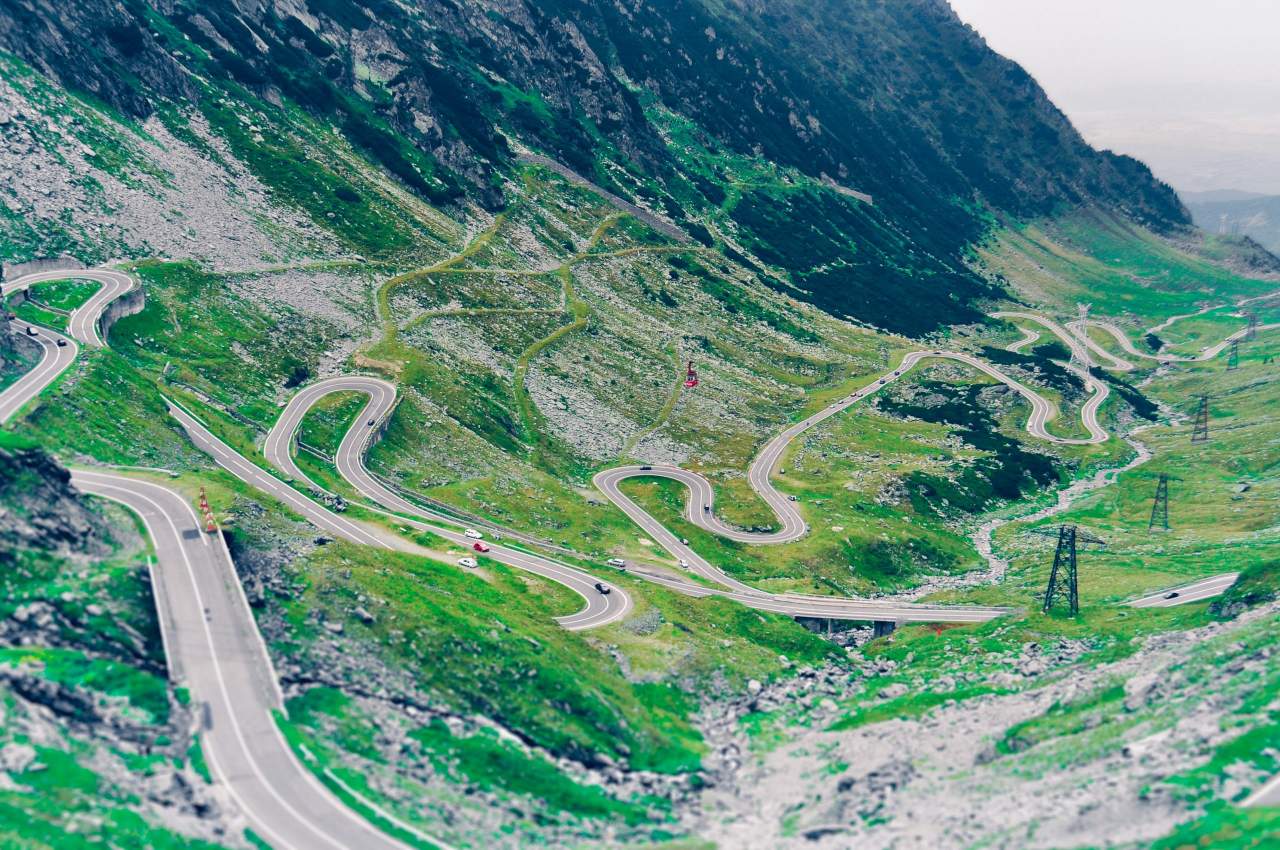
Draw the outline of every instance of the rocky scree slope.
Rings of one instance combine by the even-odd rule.
[[[101,521],[83,505],[70,482],[70,474],[41,449],[0,450],[0,565],[13,563],[19,548],[64,554],[103,555],[106,550],[97,535]]]

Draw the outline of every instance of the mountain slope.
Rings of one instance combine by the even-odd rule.
[[[978,317],[971,304],[999,293],[966,267],[966,252],[990,226],[990,216],[1043,216],[1081,205],[1103,207],[1164,233],[1190,223],[1176,196],[1135,160],[1090,149],[1024,70],[993,52],[939,0],[892,3],[704,2],[616,4],[567,0],[468,3],[326,0],[305,4],[87,2],[65,14],[58,4],[27,0],[0,11],[0,44],[65,83],[141,119],[172,101],[209,102],[221,93],[296,105],[389,171],[405,187],[431,203],[502,207],[519,145],[542,151],[610,189],[662,211],[707,242],[715,234],[747,246],[803,297],[834,313],[910,334]],[[745,176],[722,153],[782,169],[782,185],[757,185],[732,198]],[[704,155],[690,163],[690,147],[672,138],[667,114],[689,121]],[[785,221],[823,220],[822,230],[789,231]],[[872,207],[832,185],[871,194]]]
[[[1036,311],[1065,322],[1084,301],[1140,344],[1156,326],[1164,350],[1187,356],[1241,328],[1233,301],[1250,297],[1262,323],[1280,322],[1274,257],[1189,228],[1177,202],[1137,164],[1088,149],[1022,71],[991,53],[938,2],[658,3],[340,0],[13,1],[0,9],[0,250],[4,264],[62,253],[127,269],[147,298],[0,431],[0,445],[37,443],[66,465],[119,464],[212,506],[287,697],[279,727],[317,779],[455,847],[701,848],[731,832],[764,848],[878,846],[913,828],[929,846],[1016,843],[1063,818],[1076,842],[1106,843],[1110,825],[1152,799],[1160,809],[1140,824],[1149,839],[1221,806],[1274,768],[1267,705],[1280,665],[1249,658],[1278,615],[1262,609],[1206,647],[1192,686],[1154,694],[1136,726],[1100,663],[1140,668],[1174,631],[1211,626],[1206,606],[1129,610],[1118,601],[1278,556],[1274,333],[1240,347],[1240,368],[1224,373],[1222,358],[1106,377],[1112,392],[1097,411],[1107,442],[1067,446],[1031,436],[1025,398],[960,361],[931,359],[895,378],[907,353],[945,347],[995,364],[1055,407],[1052,433],[1081,439],[1087,386],[1058,362],[1071,355],[1046,329],[987,318],[989,310]],[[362,394],[334,393],[302,417],[298,457],[306,495],[421,548],[400,554],[332,539],[285,504],[220,468],[176,425],[163,400],[176,399],[265,474],[264,438],[302,386],[354,373],[394,383],[397,398],[364,461],[395,492],[581,568],[635,602],[617,621],[572,633],[555,622],[582,604],[570,589],[374,511],[336,468],[348,426],[369,434]],[[683,488],[652,477],[625,481],[624,494],[732,579],[775,594],[884,596],[1007,607],[1015,612],[982,626],[906,627],[872,643],[870,627],[820,624],[660,587],[644,573],[697,578],[590,482],[603,468],[673,462],[713,482],[715,515],[745,530],[779,522],[745,471],[775,435],[885,377],[889,385],[796,437],[771,478],[808,525],[804,537],[780,546],[741,544],[688,521]],[[16,593],[77,614],[88,601],[145,625],[145,702],[172,695],[165,750],[111,767],[123,798],[97,805],[95,784],[61,810],[46,803],[88,778],[5,757],[19,790],[0,791],[0,822],[39,809],[55,834],[122,810],[174,832],[173,846],[251,846],[228,807],[202,823],[167,818],[131,791],[170,764],[202,769],[186,732],[201,713],[160,670],[141,535],[117,509],[86,501],[128,539],[105,569],[31,553],[39,572],[9,571]],[[1136,469],[1081,502],[1069,516],[1109,541],[1081,563],[1081,618],[1039,613],[1050,554],[1015,521],[995,536],[1000,571],[978,554],[973,529],[1053,501],[1056,488],[1134,457],[1123,436],[1138,424],[1177,483],[1168,535],[1148,533],[1152,480]],[[68,674],[60,644],[0,610],[0,627],[33,643],[0,646],[32,678]],[[21,321],[58,325],[91,287],[63,280],[6,299]],[[1156,402],[1171,409],[1213,393],[1213,441],[1189,444],[1189,422],[1147,422]],[[1124,756],[1120,748],[1191,715],[1201,718],[1158,763]],[[119,697],[114,679],[91,675],[65,689],[89,702]],[[1083,782],[1062,808],[1060,749]],[[107,825],[84,841],[135,845]],[[0,518],[25,506],[0,487]],[[1195,786],[1174,801],[1166,789],[1190,775]],[[1260,835],[1280,814],[1250,819]],[[948,770],[931,769],[949,740]]]

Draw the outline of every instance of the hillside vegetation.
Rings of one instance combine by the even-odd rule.
[[[908,351],[944,347],[982,357],[1051,400],[1054,435],[1079,438],[1087,389],[1064,346],[1023,322],[988,319],[994,309],[1038,310],[1065,322],[1084,301],[1140,344],[1187,356],[1241,328],[1236,299],[1249,298],[1262,323],[1278,321],[1279,260],[1242,240],[1195,231],[1177,197],[1135,160],[1089,148],[1024,70],[993,52],[939,0],[726,2],[331,0],[261,4],[87,0],[0,9],[0,229],[5,264],[67,253],[87,263],[118,262],[141,283],[147,300],[0,432],[0,469],[23,467],[0,492],[0,535],[66,464],[118,464],[213,504],[287,696],[280,726],[302,761],[345,800],[353,789],[405,822],[461,847],[705,848],[703,839],[784,844],[835,818],[875,847],[938,800],[924,846],[942,846],[973,826],[958,811],[1017,796],[975,839],[995,845],[1055,823],[1055,794],[1022,792],[1068,774],[1099,807],[1108,770],[1130,789],[1177,786],[1141,840],[1274,828],[1271,816],[1223,814],[1238,789],[1216,779],[1228,766],[1253,780],[1274,767],[1274,721],[1259,693],[1275,685],[1275,663],[1253,657],[1275,617],[1275,335],[1242,347],[1240,369],[1225,374],[1222,360],[1101,375],[1112,390],[1098,417],[1109,434],[1140,433],[1156,457],[1057,516],[1106,536],[1108,550],[1086,556],[1081,618],[1039,613],[1047,556],[1013,521],[994,535],[1001,574],[973,547],[978,527],[1050,505],[1059,488],[1134,458],[1131,443],[1055,444],[1032,438],[1024,399],[968,365],[932,360],[793,442],[773,480],[800,508],[810,533],[783,547],[733,543],[684,519],[685,490],[658,478],[628,480],[624,491],[719,569],[761,590],[829,596],[913,594],[929,601],[1008,606],[1011,614],[985,626],[903,628],[889,639],[755,610],[725,599],[685,596],[604,564],[613,557],[654,572],[689,573],[589,484],[595,472],[625,463],[676,463],[713,481],[718,515],[743,528],[768,529],[778,520],[745,479],[751,461],[771,436],[897,368]],[[1,834],[21,847],[52,846],[56,832],[98,819],[85,844],[248,847],[226,811],[191,818],[209,794],[184,692],[165,679],[146,575],[148,546],[120,509],[55,492],[82,524],[73,542],[24,539],[0,554],[11,601],[0,607],[0,689],[16,732],[2,741],[4,819],[37,813],[30,827]],[[392,381],[400,399],[368,455],[368,468],[405,493],[475,521],[517,530],[631,595],[635,610],[603,628],[571,633],[554,622],[582,603],[562,586],[478,556],[375,511],[336,473],[333,458],[364,397],[333,394],[304,417],[298,464],[326,492],[311,495],[419,546],[410,554],[328,540],[293,512],[221,470],[173,422],[164,399],[177,400],[261,469],[265,436],[299,386],[353,372]],[[1182,674],[1195,692],[1158,694],[1131,711],[1116,681],[1149,661],[1167,637],[1207,641]],[[1186,736],[1164,773],[1112,758],[1125,745],[1194,714],[1251,737]],[[1245,575],[1219,608],[1125,609],[1124,599],[1229,569]],[[5,305],[26,321],[60,327],[94,287],[69,274]],[[1180,474],[1170,534],[1147,534],[1151,471]],[[1196,394],[1214,394],[1214,443],[1192,450],[1185,416]],[[76,705],[106,709],[47,717],[30,698],[35,679]],[[928,760],[936,741],[973,743],[954,760],[977,781]],[[1,349],[4,387],[35,360],[18,342]],[[98,721],[125,717],[129,746],[93,738]],[[904,804],[883,790],[902,776]]]

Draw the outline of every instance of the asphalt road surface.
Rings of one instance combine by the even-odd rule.
[[[0,394],[0,424],[7,422],[72,364],[78,354],[77,342],[92,347],[102,347],[102,342],[98,330],[98,322],[107,305],[116,298],[132,289],[135,283],[128,275],[114,270],[96,269],[46,272],[29,275],[0,284],[0,297],[24,290],[37,283],[71,278],[93,280],[101,283],[99,290],[71,314],[68,325],[69,335],[14,319],[12,326],[25,334],[27,327],[35,329],[34,339],[43,349],[42,359],[34,368]],[[65,342],[63,346],[58,345],[59,340]]]
[[[284,709],[278,680],[220,533],[205,534],[190,503],[182,495],[155,483],[96,470],[75,469],[71,481],[83,491],[121,503],[141,517],[157,551],[152,584],[171,675],[203,708],[202,748],[215,781],[226,789],[253,830],[278,850],[407,850],[406,846],[389,837],[352,812],[301,765],[274,722],[272,712]]]
[[[1239,574],[1232,572],[1218,575],[1199,580],[1192,583],[1153,593],[1127,603],[1130,607],[1170,607],[1200,601],[1222,595],[1235,581]]]
[[[6,296],[11,293],[27,289],[36,283],[71,279],[96,281],[101,284],[99,290],[71,314],[68,326],[69,334],[82,343],[92,347],[102,347],[103,343],[98,330],[98,321],[108,304],[135,287],[136,282],[126,273],[110,269],[87,269],[81,270],[50,271],[26,275],[11,281],[0,283],[0,293]]]
[[[415,525],[466,547],[472,542],[455,530],[420,521],[448,519],[407,501],[370,476],[363,459],[381,422],[395,404],[395,386],[381,379],[363,376],[342,376],[321,381],[299,390],[286,406],[264,443],[264,455],[280,472],[300,481],[309,481],[292,458],[290,446],[304,415],[319,399],[332,392],[357,391],[371,398],[342,440],[334,460],[340,475],[362,494],[393,513],[419,518]],[[792,615],[865,621],[926,622],[981,622],[1008,613],[1009,609],[977,606],[933,606],[882,600],[866,600],[769,594],[732,579],[703,559],[650,517],[644,528],[665,546],[687,557],[694,570],[723,587],[711,588],[663,574],[632,569],[632,574],[685,594],[696,596],[720,595],[754,608]],[[551,560],[490,543],[489,557],[545,576],[576,590],[588,600],[588,609],[559,621],[568,628],[589,628],[624,616],[632,604],[619,587],[603,598],[593,589],[597,579],[577,569]],[[197,445],[212,435],[201,435]]]
[[[751,487],[773,511],[780,527],[770,532],[754,532],[733,527],[716,517],[714,506],[714,486],[700,474],[669,465],[631,465],[602,471],[593,478],[596,487],[651,537],[696,574],[739,592],[754,592],[750,588],[705,561],[621,491],[619,484],[627,478],[653,476],[679,481],[688,488],[685,515],[690,522],[710,532],[735,541],[758,544],[789,543],[802,537],[809,529],[795,502],[775,488],[770,478],[793,440],[814,426],[860,402],[901,377],[927,358],[957,360],[1011,387],[1031,403],[1032,409],[1025,428],[1039,439],[1062,444],[1090,444],[1103,442],[1110,437],[1097,421],[1098,410],[1110,392],[1103,382],[1082,374],[1092,393],[1080,411],[1089,438],[1062,438],[1049,433],[1046,425],[1058,415],[1056,406],[1029,387],[982,360],[961,352],[939,351],[910,352],[896,369],[779,433],[762,448],[747,471]],[[1049,319],[1028,314],[1006,314],[1038,319],[1072,345],[1079,345],[1069,331]]]
[[[1144,359],[1155,360],[1163,363],[1176,362],[1203,362],[1217,357],[1235,341],[1244,339],[1248,333],[1248,327],[1240,329],[1214,345],[1204,347],[1198,355],[1190,357],[1168,354],[1153,354],[1137,349],[1123,330],[1113,323],[1101,320],[1090,319],[1069,323],[1071,327],[1083,336],[1085,327],[1094,327],[1103,331],[1113,338],[1127,354]],[[1116,364],[1110,367],[1118,371],[1129,371],[1135,368],[1131,362],[1110,355],[1106,355]],[[1258,325],[1255,331],[1267,331],[1279,327],[1280,324]],[[1090,341],[1091,349],[1095,345]]]
[[[352,391],[367,394],[371,398],[342,440],[334,460],[341,476],[366,497],[391,512],[418,518],[417,526],[470,551],[474,541],[458,530],[442,524],[457,521],[409,502],[380,483],[366,470],[363,459],[372,435],[395,404],[396,388],[385,380],[363,376],[342,376],[318,382],[301,389],[285,408],[263,444],[266,461],[287,476],[301,482],[313,484],[297,466],[291,452],[294,439],[306,411],[320,399],[333,392]],[[571,630],[595,628],[624,618],[634,605],[626,591],[574,567],[502,545],[491,539],[488,552],[475,557],[488,557],[512,567],[531,572],[567,587],[582,597],[585,606],[574,614],[557,618],[558,623]],[[287,484],[261,472],[245,459],[238,457],[233,474],[281,499],[284,490],[292,494],[288,503],[307,499]],[[197,445],[213,447],[218,441],[188,415],[180,421],[189,433],[198,433]],[[339,516],[313,503],[315,509],[336,520]],[[602,595],[594,585],[598,582],[610,588],[610,592]],[[231,450],[221,444],[215,450],[230,454]],[[315,522],[316,513],[303,515]]]
[[[36,397],[73,363],[78,353],[78,346],[74,341],[55,331],[14,321],[14,326],[26,333],[26,327],[33,327],[37,333],[32,337],[43,349],[42,357],[36,366],[0,393],[0,424],[4,424]],[[64,340],[64,348],[57,345],[58,339]]]

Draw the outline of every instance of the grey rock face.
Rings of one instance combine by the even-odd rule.
[[[71,485],[69,472],[40,449],[18,450],[0,449],[0,563],[13,558],[17,547],[46,550],[58,553],[103,554],[107,551],[98,535],[99,523],[81,501],[79,494]]]

